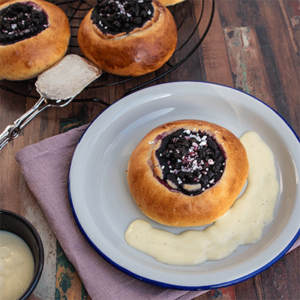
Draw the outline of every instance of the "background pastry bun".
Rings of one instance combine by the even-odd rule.
[[[245,185],[249,170],[248,160],[245,148],[235,135],[223,127],[207,122],[196,120],[181,120],[167,123],[157,127],[148,133],[137,146],[130,157],[128,165],[127,179],[132,196],[139,208],[145,215],[161,224],[179,227],[199,226],[209,224],[225,214],[237,198]],[[181,165],[174,166],[170,154],[182,161]],[[207,180],[208,172],[215,172],[216,179],[210,177],[208,182],[204,184],[201,180]],[[204,150],[205,156],[200,159],[197,153]],[[198,182],[194,181],[194,177],[201,178]],[[174,143],[179,145],[177,151],[174,147]],[[165,178],[175,178],[175,181],[171,181]],[[199,164],[194,162],[199,159]],[[201,135],[195,134],[200,131]],[[180,154],[176,157],[175,152]],[[178,185],[173,183],[177,180]],[[185,153],[184,147],[188,149]],[[170,162],[171,167],[167,167]]]
[[[83,54],[106,72],[122,76],[138,76],[155,71],[168,61],[175,50],[177,42],[177,30],[175,22],[171,13],[166,7],[156,0],[150,1],[145,0],[149,6],[153,11],[151,19],[149,19],[141,26],[133,27],[134,22],[142,21],[136,16],[134,12],[127,10],[128,4],[120,9],[120,19],[124,18],[125,27],[133,29],[129,32],[125,29],[121,28],[119,32],[113,32],[115,28],[110,31],[106,31],[106,27],[110,28],[110,25],[105,26],[106,20],[98,21],[102,27],[99,27],[94,24],[91,18],[96,7],[89,12],[81,23],[78,34],[78,43]],[[134,5],[144,5],[144,3],[133,1]],[[145,14],[142,6],[140,15]],[[146,18],[149,18],[150,13],[146,13]],[[146,10],[150,12],[150,8]],[[109,18],[114,18],[110,15]]]
[[[70,37],[70,28],[67,16],[60,8],[53,4],[46,1],[36,0],[13,0],[0,5],[1,26],[3,38],[0,42],[0,79],[17,80],[24,80],[36,77],[45,70],[49,68],[64,56],[67,51]],[[17,20],[11,20],[6,26],[7,19],[4,14],[7,10],[22,12],[18,14],[24,16]],[[28,6],[32,13],[28,18],[27,8],[23,9],[24,5]],[[14,34],[8,33],[4,26],[11,28],[7,31],[14,29]],[[33,32],[32,23],[34,28],[39,28],[37,32],[30,33],[31,29]],[[18,36],[10,41],[7,35]],[[22,7],[15,7],[18,2]]]

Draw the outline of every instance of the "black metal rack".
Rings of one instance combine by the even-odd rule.
[[[138,85],[131,77],[122,77],[105,73],[91,85],[86,89],[98,89],[115,85],[124,84],[129,87],[125,92],[124,96],[153,83],[175,70],[187,60],[198,48],[206,36],[211,26],[214,14],[215,6],[215,1],[197,0],[188,0],[169,8],[174,17],[178,31],[178,44],[176,49],[170,60],[150,78],[146,75],[140,77]],[[69,20],[71,31],[71,36],[68,53],[74,53],[82,56],[77,40],[77,34],[81,21],[87,13],[95,4],[97,0],[48,0],[60,7],[66,14]],[[0,82],[0,88],[18,95],[34,98],[39,98],[34,91],[35,83],[36,79],[32,79],[24,82],[17,83],[13,89],[5,86],[5,81]],[[187,36],[182,36],[181,32],[183,32],[185,26],[190,26],[186,21],[188,14],[192,14],[196,25],[190,28],[190,34]],[[72,101],[92,101],[99,102],[109,107],[109,104],[99,98],[79,99],[75,99]],[[200,9],[196,13],[192,8],[192,1],[197,1],[197,5]],[[24,83],[28,87],[24,93]]]

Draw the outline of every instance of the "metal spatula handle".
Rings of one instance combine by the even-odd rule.
[[[37,103],[27,112],[18,119],[11,125],[7,126],[3,133],[0,136],[0,150],[12,140],[19,136],[20,131],[36,116],[41,112],[48,107],[62,107],[68,104],[88,85],[102,74],[102,70],[91,62],[75,54],[70,54],[62,58],[58,63],[38,76],[38,78],[35,84],[37,92],[39,93],[41,97]]]
[[[42,96],[35,105],[12,124],[7,126],[0,136],[0,150],[12,140],[18,137],[21,130],[35,117],[41,112],[47,108],[50,107],[62,107],[66,105],[72,101],[74,97],[68,98],[70,99],[60,100],[50,100],[46,99]]]

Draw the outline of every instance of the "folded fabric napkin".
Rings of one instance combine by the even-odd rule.
[[[167,289],[154,286],[133,278],[123,273],[105,261],[90,245],[86,240],[77,226],[70,207],[69,203],[67,183],[70,162],[77,143],[87,127],[86,125],[80,127],[59,135],[46,139],[39,143],[24,148],[16,154],[16,159],[20,166],[24,177],[30,189],[36,198],[44,213],[55,235],[66,255],[77,271],[89,295],[93,300],[104,299],[129,299],[133,300],[142,299],[161,299],[165,300],[170,299],[191,299],[205,292],[206,291],[183,291]]]
[[[67,186],[69,165],[76,146],[80,138],[86,129],[88,124],[59,135],[49,138],[38,143],[24,148],[16,154],[16,159],[20,166],[24,177],[30,189],[36,198],[44,213],[51,227],[66,255],[77,271],[88,293],[93,300],[102,299],[129,299],[133,300],[138,299],[191,299],[207,291],[183,291],[166,289],[148,284],[130,277],[115,268],[105,261],[90,245],[81,233],[74,219],[69,203]],[[290,250],[295,248],[300,245],[300,240],[299,238]]]

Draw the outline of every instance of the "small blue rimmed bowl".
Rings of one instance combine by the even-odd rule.
[[[42,242],[40,237],[37,231],[31,223],[23,217],[13,212],[1,209],[0,212],[0,230],[8,231],[17,235],[25,241],[29,247],[32,253],[34,260],[34,275],[32,280],[30,284],[25,292],[19,300],[24,300],[28,298],[32,293],[37,285],[40,279],[43,270],[44,264],[44,250]]]

